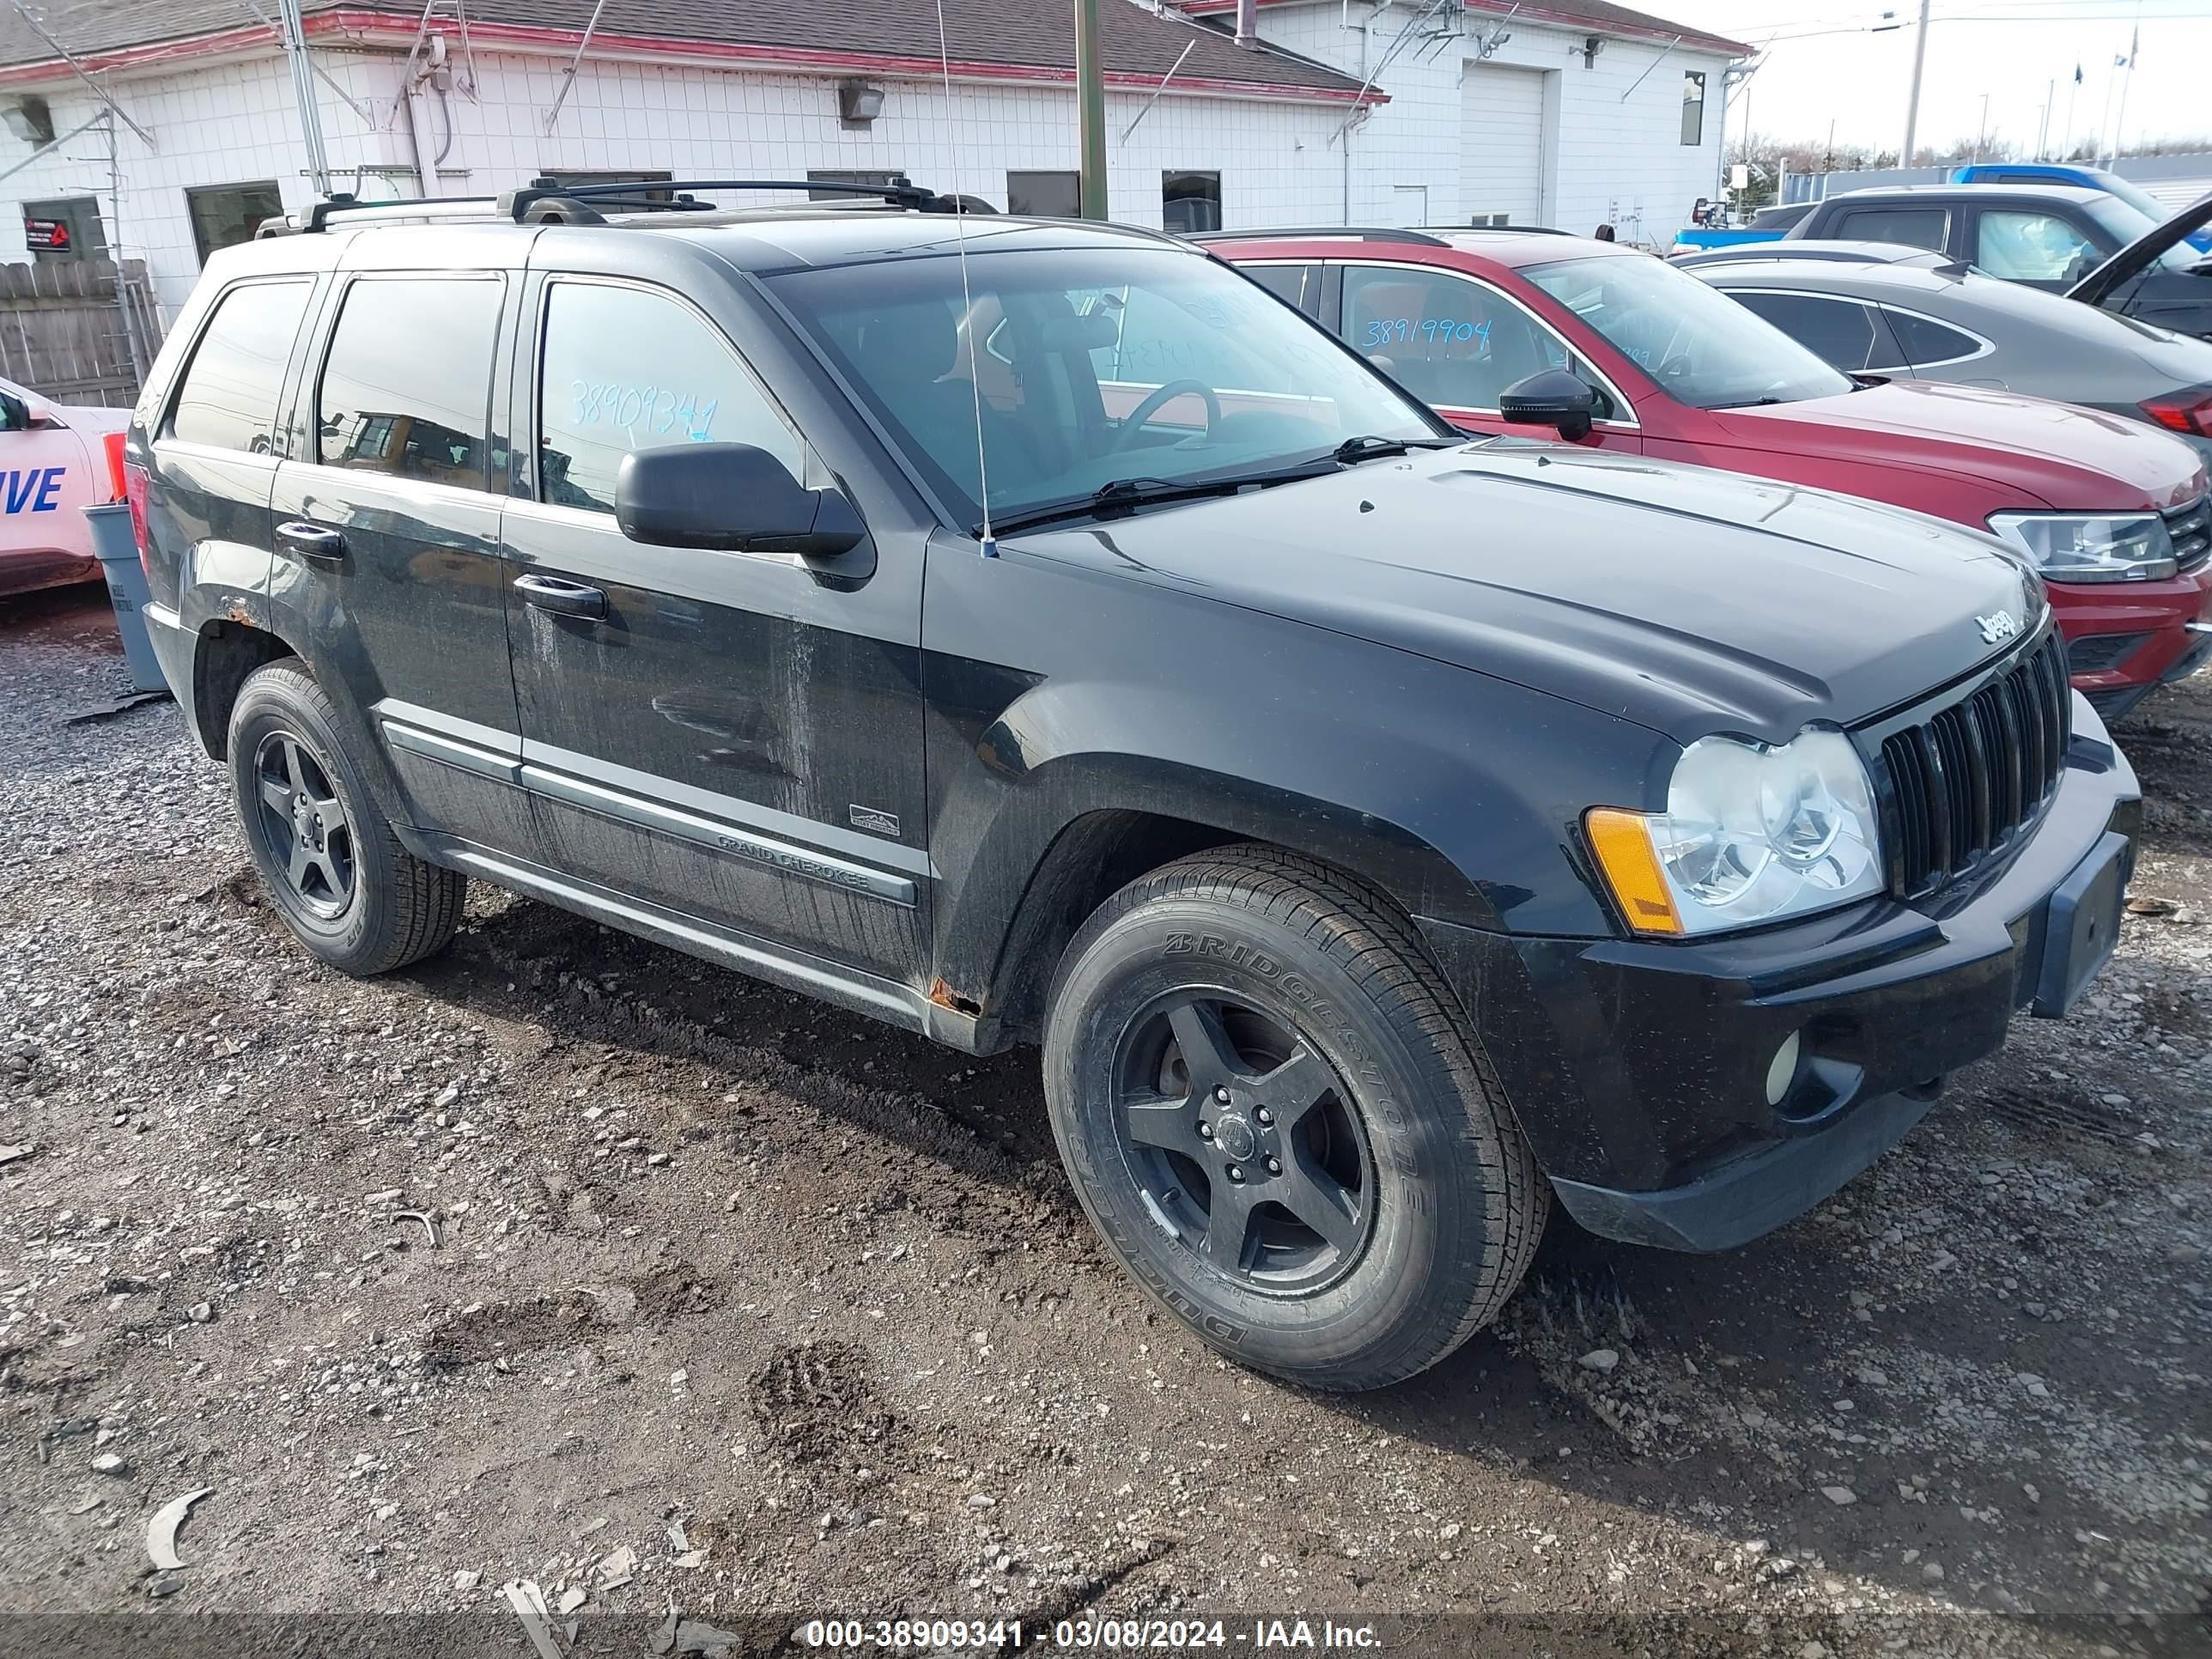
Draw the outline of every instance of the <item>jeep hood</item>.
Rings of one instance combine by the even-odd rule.
[[[1721,731],[1780,742],[1814,719],[1850,724],[1917,697],[1968,672],[2042,621],[2040,584],[1995,540],[1930,519],[1794,486],[1558,444],[1502,440],[1358,465],[1330,476],[1078,527],[1013,536],[1006,551],[1079,562],[1455,664],[1658,729],[1682,742]]]

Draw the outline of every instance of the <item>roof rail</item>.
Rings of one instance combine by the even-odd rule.
[[[256,228],[257,240],[295,234],[316,234],[326,229],[334,216],[372,215],[393,218],[423,218],[460,216],[464,210],[481,213],[496,202],[491,196],[412,198],[362,202],[349,193],[334,192],[311,204],[305,211],[265,219]]]
[[[519,222],[528,222],[539,203],[556,201],[637,211],[696,210],[710,208],[684,191],[792,191],[876,198],[896,208],[926,213],[952,213],[962,210],[955,198],[941,196],[901,176],[883,185],[822,180],[734,179],[686,179],[609,182],[563,185],[550,178],[535,179],[528,187],[503,193],[498,199],[501,209]],[[657,199],[639,197],[640,191],[668,193]]]
[[[902,177],[882,185],[814,180],[637,180],[565,185],[542,176],[526,186],[492,195],[408,198],[364,203],[349,193],[335,192],[312,204],[306,211],[264,221],[256,232],[257,238],[324,232],[335,218],[433,219],[448,217],[505,218],[518,223],[605,223],[606,212],[712,211],[714,205],[685,191],[793,191],[874,198],[898,209],[927,213],[975,211],[977,207],[914,185]]]
[[[1365,241],[1389,242],[1442,246],[1449,245],[1440,236],[1411,228],[1343,226],[1299,226],[1204,232],[1187,234],[1184,240],[1200,244],[1216,241],[1332,238]]]

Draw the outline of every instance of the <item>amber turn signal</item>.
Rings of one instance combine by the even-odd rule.
[[[1593,808],[1585,814],[1585,828],[1596,862],[1621,913],[1635,932],[1679,936],[1685,931],[1651,842],[1645,817],[1638,813],[1614,808]]]

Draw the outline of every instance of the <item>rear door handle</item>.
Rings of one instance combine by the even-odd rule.
[[[537,575],[518,577],[512,585],[530,605],[560,615],[603,620],[608,613],[606,595],[603,589],[557,578]]]
[[[329,562],[343,558],[345,550],[343,535],[336,529],[307,521],[295,520],[282,523],[276,529],[277,538],[283,546],[303,557]]]

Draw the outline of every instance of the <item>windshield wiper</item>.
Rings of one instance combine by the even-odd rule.
[[[1114,479],[1085,496],[1043,503],[993,521],[993,532],[1002,534],[1055,522],[1091,516],[1115,516],[1139,507],[1224,496],[1252,488],[1322,476],[1337,470],[1340,464],[1331,456],[1271,471],[1175,481],[1150,476]]]
[[[1437,448],[1454,447],[1467,441],[1463,438],[1390,439],[1371,434],[1361,434],[1346,440],[1332,451],[1334,459],[1341,465],[1348,465],[1364,459],[1405,454],[1413,448]]]

